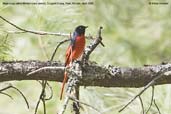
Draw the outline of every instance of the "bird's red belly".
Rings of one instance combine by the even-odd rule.
[[[84,50],[85,46],[85,38],[78,37],[76,40],[74,48],[72,54],[72,59],[74,60],[79,58],[82,54]]]

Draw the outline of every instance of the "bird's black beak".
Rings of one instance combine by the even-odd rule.
[[[87,26],[85,26],[85,29],[89,27]]]

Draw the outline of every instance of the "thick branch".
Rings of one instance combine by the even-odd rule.
[[[107,67],[99,66],[96,64],[89,64],[83,68],[83,76],[80,80],[80,85],[83,86],[91,86],[112,87],[141,87],[145,85],[153,79],[155,78],[157,73],[161,71],[171,71],[171,64],[159,65],[146,66],[137,68],[115,67],[111,66]],[[40,71],[31,75],[27,76],[28,73],[35,70],[40,68],[50,66],[61,67],[64,65],[63,64],[59,62],[55,62],[49,63],[51,62],[31,61],[12,61],[8,62],[1,62],[0,65],[0,82],[4,81],[19,80],[45,80],[62,82],[63,78],[63,73],[64,73],[63,69],[59,68],[47,69],[40,70]],[[171,84],[171,73],[161,77],[160,79],[156,81],[155,85],[166,84]]]

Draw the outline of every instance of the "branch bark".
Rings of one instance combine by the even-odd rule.
[[[81,86],[90,86],[111,87],[141,87],[145,86],[149,82],[156,77],[156,74],[161,71],[171,71],[171,64],[155,65],[146,66],[142,67],[134,68],[125,67],[121,67],[107,66],[109,67],[100,66],[94,63],[89,63],[89,65],[84,66],[82,74],[82,77],[79,84]],[[59,67],[63,67],[63,63],[55,61],[56,62],[46,62],[40,61],[33,60],[29,61],[11,61],[1,62],[0,65],[0,82],[4,81],[21,80],[42,80],[55,81],[62,82],[63,80],[63,75],[64,71],[61,69],[44,69],[38,72],[28,76],[26,75],[30,72],[40,68],[50,66]],[[171,73],[161,77],[156,81],[155,85],[167,84],[171,84]]]

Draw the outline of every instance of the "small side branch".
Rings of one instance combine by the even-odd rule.
[[[71,35],[69,33],[65,33],[55,32],[51,32],[41,31],[29,30],[21,27],[13,23],[2,16],[0,16],[0,20],[1,19],[14,27],[20,31],[3,31],[6,32],[8,34],[18,34],[25,33],[29,33],[37,35],[44,35],[59,36],[68,37]],[[92,39],[94,38],[90,35],[86,36],[87,39]]]
[[[47,81],[42,80],[44,81],[41,82],[42,88],[42,90],[36,105],[35,112],[34,114],[38,114],[37,113],[38,108],[39,106],[41,100],[43,104],[44,113],[42,114],[46,114],[46,110],[45,99],[46,95],[45,90]]]
[[[70,40],[71,39],[65,39],[61,41],[60,41],[56,47],[51,57],[50,61],[53,61],[55,55],[57,51],[60,46],[61,45],[66,42]]]
[[[154,99],[154,105],[155,105],[157,109],[159,114],[161,114],[160,110],[156,102],[155,101]]]
[[[70,95],[67,96],[72,100],[76,102],[80,102],[79,103],[91,108],[96,111],[99,113],[97,114],[102,114],[98,109],[90,105],[79,100],[75,98]]]
[[[101,32],[103,28],[104,27],[100,27],[98,31],[97,36],[93,43],[88,46],[85,50],[82,57],[82,62],[85,63],[88,61],[90,55],[99,44],[101,44],[103,47],[104,45],[102,42]]]
[[[22,32],[35,34],[40,35],[50,35],[59,36],[63,36],[68,37],[69,35],[70,34],[61,33],[57,33],[49,32],[39,31],[29,30],[22,28],[11,22],[4,18],[5,17],[0,16],[0,20],[1,19],[9,24],[13,26],[19,30],[21,31],[17,32],[12,32],[15,33],[22,33]]]
[[[20,94],[20,96],[21,94],[24,99],[26,104],[27,104],[27,108],[29,109],[29,104],[26,97],[25,96],[19,89],[13,86],[10,87],[12,88],[19,92]]]
[[[0,90],[0,93],[6,95],[11,98],[13,97],[11,96],[10,95],[3,92],[4,91],[11,88],[17,91],[24,99],[28,109],[29,109],[29,104],[24,94],[17,88],[10,84],[11,85],[9,85],[6,87]]]
[[[150,81],[144,88],[143,90],[142,90],[132,99],[122,108],[118,111],[120,112],[123,111],[126,107],[130,105],[134,100],[146,91],[149,87],[154,85],[158,79],[159,79],[164,75],[160,75],[163,74],[167,71],[165,70],[166,71],[161,71],[157,73],[155,78]]]
[[[144,105],[143,106],[143,101],[140,95],[139,98],[141,105],[142,109],[142,113],[145,114]]]
[[[152,86],[152,91],[151,102],[149,107],[146,112],[146,114],[148,114],[149,110],[150,110],[153,103],[154,97],[154,86]]]
[[[13,97],[10,95],[4,92],[0,92],[0,94],[6,95],[7,96],[11,99],[13,100]]]
[[[57,67],[53,66],[55,67],[49,66],[50,67],[46,66],[48,67],[43,67],[28,73],[27,76],[29,76],[37,73],[42,71],[43,70],[54,70],[52,69],[57,70],[57,69],[60,70],[64,70],[66,68],[64,67]]]

